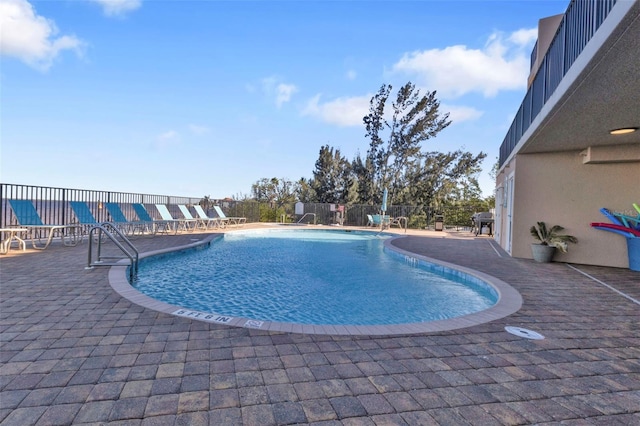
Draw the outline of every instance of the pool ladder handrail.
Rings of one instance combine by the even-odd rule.
[[[304,218],[308,215],[312,215],[314,218],[314,226],[316,223],[316,214],[314,213],[306,213],[296,222],[299,224],[301,223]]]
[[[91,269],[96,266],[113,266],[118,264],[119,260],[123,259],[123,257],[107,256],[102,256],[102,250],[103,234],[117,246],[130,261],[129,276],[131,282],[138,273],[139,252],[127,237],[113,224],[109,222],[105,222],[93,226],[90,230],[88,236],[89,240],[88,261],[86,269]],[[93,243],[94,239],[97,243],[97,260],[93,261]],[[104,259],[118,259],[115,261],[109,262],[105,262]],[[99,234],[94,238],[95,231]],[[118,241],[119,236],[122,242]],[[129,250],[124,246],[128,246]]]

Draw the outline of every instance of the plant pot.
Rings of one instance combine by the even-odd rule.
[[[532,244],[531,246],[533,258],[536,262],[543,263],[547,263],[551,262],[553,257],[555,253],[556,247],[547,245],[537,244]]]

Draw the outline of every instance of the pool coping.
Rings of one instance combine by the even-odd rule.
[[[257,320],[243,317],[235,317],[213,313],[194,311],[154,299],[140,292],[129,284],[127,270],[129,266],[129,260],[125,258],[109,269],[108,280],[113,290],[134,304],[160,312],[206,322],[222,324],[230,326],[257,329],[265,331],[329,335],[401,335],[455,330],[483,324],[506,317],[516,312],[522,307],[523,299],[519,292],[507,283],[495,277],[473,269],[431,258],[398,248],[391,244],[394,240],[406,237],[402,235],[390,238],[384,242],[385,248],[410,257],[469,275],[489,284],[498,293],[498,301],[490,308],[477,312],[449,319],[403,324],[379,325],[316,325]],[[220,234],[214,234],[186,245],[144,252],[138,257],[142,259],[173,252],[191,249],[210,244],[213,240],[224,237]]]

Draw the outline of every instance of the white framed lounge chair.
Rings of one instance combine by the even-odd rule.
[[[204,220],[209,229],[216,227],[224,227],[224,222],[219,219],[220,218],[214,217],[209,217],[204,210],[201,205],[194,205],[194,208],[200,219]]]
[[[180,231],[191,232],[195,231],[195,220],[183,219],[177,219],[173,217],[169,211],[167,206],[163,204],[155,204],[156,207],[162,219],[167,222],[173,225],[174,232],[177,233]]]
[[[227,217],[220,207],[218,206],[214,206],[214,210],[215,210],[220,219],[227,220],[229,223],[237,225],[239,226],[247,222],[245,217]]]
[[[367,224],[365,226],[369,227],[373,227],[374,225],[374,220],[372,215],[371,214],[367,214]]]
[[[196,230],[197,229],[208,229],[208,224],[202,219],[193,217],[193,216],[186,205],[178,205],[178,207],[183,215],[185,219],[192,221],[195,225]]]
[[[155,220],[151,217],[143,204],[139,203],[133,203],[132,206],[140,221],[140,223],[145,225],[148,227],[148,231],[154,235],[159,232],[162,233],[167,233],[171,230],[170,225],[167,221],[163,220]]]
[[[16,220],[19,228],[23,228],[28,230],[28,238],[30,238],[34,249],[43,250],[49,246],[55,236],[60,236],[62,243],[66,246],[75,246],[81,238],[82,232],[82,226],[77,224],[45,224],[40,217],[32,201],[30,200],[21,200],[12,199],[8,200]],[[41,240],[45,240],[44,245]]]

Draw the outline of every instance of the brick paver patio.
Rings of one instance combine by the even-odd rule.
[[[523,294],[522,310],[498,321],[454,331],[396,336],[335,336],[269,332],[194,321],[140,307],[119,296],[109,285],[107,268],[86,269],[87,243],[72,248],[53,246],[44,251],[15,252],[0,257],[0,425],[122,424],[127,425],[264,425],[308,424],[327,425],[505,425],[519,424],[640,425],[640,283],[640,273],[629,270],[558,263],[542,264],[506,256],[490,238],[423,232],[395,240],[396,246],[416,253],[473,268],[506,281]],[[134,243],[143,251],[186,244],[203,235],[186,234],[175,236],[138,237]],[[545,336],[544,340],[532,340],[506,333],[506,325],[528,328]]]

